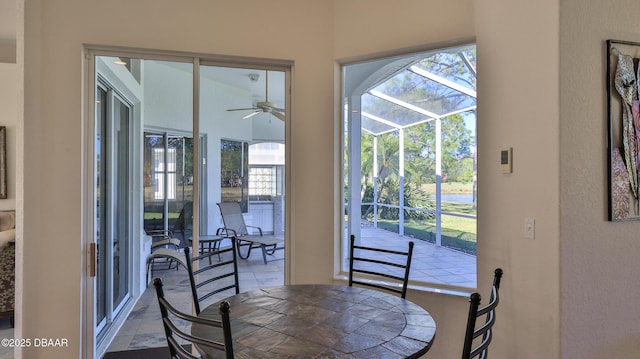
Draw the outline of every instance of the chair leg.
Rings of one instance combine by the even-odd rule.
[[[268,246],[273,248],[267,250],[267,254],[272,255],[276,252],[277,248],[277,244],[273,244],[275,245],[270,245]]]
[[[219,261],[222,261],[221,254],[220,256],[220,251],[221,241],[215,241],[213,245],[213,250],[217,252],[218,257]]]
[[[265,266],[267,263],[267,256],[266,258],[267,252],[266,247],[263,243],[261,246],[261,247],[263,259]]]
[[[150,270],[152,270],[151,264],[151,260],[147,260],[146,280],[146,287],[148,287],[149,281],[149,274]]]
[[[212,251],[217,254],[219,263],[222,259],[220,253],[220,242],[222,241],[215,241],[212,243],[213,242],[209,242],[209,251]],[[211,265],[211,260],[210,263]]]
[[[241,241],[239,239],[238,242],[237,248],[238,254],[241,259],[248,259],[250,255],[251,251],[253,247],[253,243],[251,242],[247,242],[250,244],[240,244]],[[245,256],[242,255],[241,251],[241,247],[245,247],[247,246],[249,247]]]

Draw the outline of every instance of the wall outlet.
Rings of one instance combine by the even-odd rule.
[[[532,240],[535,239],[535,222],[534,218],[525,218],[524,223],[524,238]]]

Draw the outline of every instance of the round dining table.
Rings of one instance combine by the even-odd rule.
[[[388,293],[371,289],[338,285],[287,285],[256,290],[238,294],[226,299],[231,305],[230,315],[235,358],[269,359],[290,358],[418,358],[428,351],[435,337],[436,323],[426,310],[410,301]],[[194,323],[192,327],[192,334],[222,342],[222,332],[221,328],[207,327]],[[215,303],[205,308],[198,317],[220,319],[219,305]],[[220,352],[210,348],[199,348],[213,357],[220,357]]]

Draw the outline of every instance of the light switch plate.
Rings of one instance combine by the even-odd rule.
[[[510,173],[512,173],[512,148],[511,147],[507,148],[501,149],[500,164],[501,173],[505,174]]]
[[[527,239],[531,240],[535,239],[535,220],[532,218],[525,218],[524,221],[524,238]]]

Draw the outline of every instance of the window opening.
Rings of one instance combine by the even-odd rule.
[[[381,246],[413,240],[423,249],[417,249],[414,262],[420,261],[422,256],[429,256],[429,270],[422,266],[413,266],[410,278],[414,281],[425,282],[436,287],[449,288],[474,288],[476,284],[476,178],[475,169],[476,89],[475,44],[347,65],[343,67],[344,120],[343,156],[345,229],[342,240],[342,271],[348,271],[347,238],[353,233],[360,242],[375,241]]]
[[[248,160],[248,142],[221,139],[221,202],[239,202],[243,213],[248,211]]]

